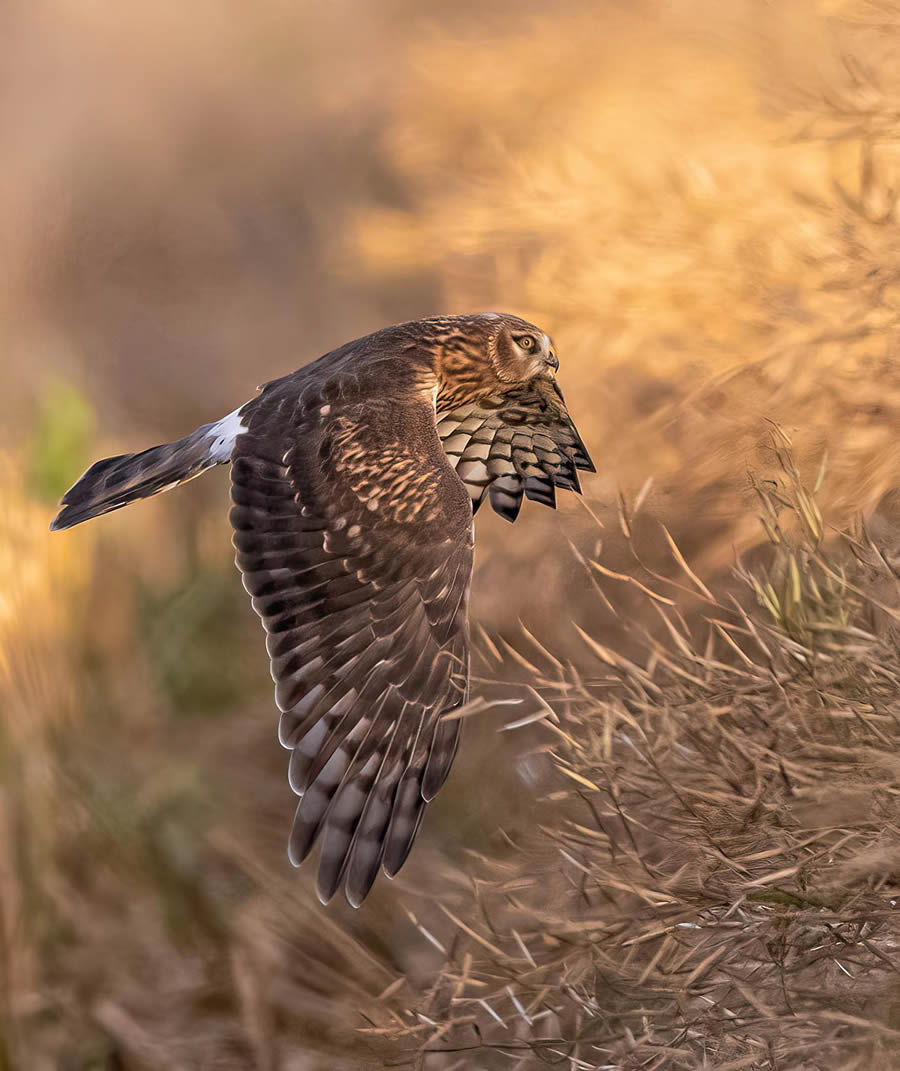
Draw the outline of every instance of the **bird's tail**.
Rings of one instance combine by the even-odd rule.
[[[118,509],[135,500],[152,496],[192,479],[211,467],[230,461],[237,436],[247,429],[241,419],[242,409],[238,409],[221,420],[201,427],[181,440],[153,447],[139,453],[120,455],[98,461],[87,470],[62,498],[60,511],[51,524],[51,530],[66,529],[87,520]]]

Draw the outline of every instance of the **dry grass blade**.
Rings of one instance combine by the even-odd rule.
[[[892,0],[694,0],[538,5],[438,3],[425,26],[414,0],[328,4],[170,4],[132,0],[127,4],[5,4],[2,21],[2,355],[0,517],[0,1065],[20,1069],[354,1071],[367,1068],[665,1071],[892,1071],[897,1065],[900,518],[881,495],[900,484],[900,241],[900,6]],[[289,871],[283,847],[290,806],[257,622],[233,574],[225,518],[226,472],[51,540],[45,529],[58,493],[94,459],[173,437],[233,409],[258,383],[387,322],[488,307],[525,314],[553,334],[561,355],[560,386],[599,470],[553,514],[528,502],[514,529],[483,509],[478,522],[473,693],[506,701],[527,682],[536,724],[497,736],[517,710],[467,717],[458,761],[397,881],[378,881],[363,911],[319,906],[307,869]],[[861,510],[867,523],[845,542],[832,536]],[[494,950],[446,919],[437,899]]]
[[[673,538],[667,528],[663,524],[662,529],[667,542],[678,564],[697,589],[704,597],[710,601],[715,601],[713,595],[709,590],[690,568]]]
[[[814,1068],[849,1067],[859,1053],[873,1060],[892,1033],[889,1006],[876,996],[897,974],[896,861],[900,856],[900,769],[893,757],[900,742],[900,674],[889,671],[898,656],[878,635],[856,624],[867,603],[853,566],[823,544],[818,508],[802,482],[788,445],[781,439],[784,486],[758,488],[775,549],[770,565],[744,575],[748,598],[727,609],[696,576],[693,585],[716,608],[699,651],[687,621],[645,591],[644,596],[662,622],[665,642],[645,634],[649,671],[582,631],[589,650],[618,673],[619,685],[600,702],[567,670],[544,700],[559,716],[552,760],[563,781],[537,834],[500,874],[479,879],[471,909],[490,921],[491,940],[462,921],[467,915],[458,903],[444,911],[470,940],[463,977],[448,967],[456,1002],[479,1001],[477,1058],[489,1069],[513,1026],[536,1054],[555,1054],[577,1067],[680,1071],[708,1066],[775,1069],[798,1066],[815,1051]],[[435,1023],[444,1044],[462,1037],[438,1017]],[[542,1041],[542,1014],[559,1034],[551,1044]],[[760,666],[742,648],[755,643],[766,659]],[[794,530],[781,519],[793,512],[800,521]],[[512,1006],[509,1015],[497,1002],[503,993]]]

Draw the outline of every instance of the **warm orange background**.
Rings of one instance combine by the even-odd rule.
[[[290,873],[283,854],[292,803],[277,742],[261,633],[230,564],[226,472],[70,533],[47,535],[54,499],[93,458],[178,437],[236,407],[258,384],[386,323],[437,313],[503,309],[537,320],[557,341],[561,383],[600,472],[587,481],[588,502],[604,529],[569,495],[557,516],[530,505],[513,530],[496,517],[480,519],[475,618],[509,636],[521,618],[559,651],[579,652],[573,619],[611,641],[622,625],[592,593],[568,542],[617,570],[627,562],[614,515],[619,491],[631,502],[644,487],[643,549],[664,570],[673,565],[655,520],[663,520],[702,576],[718,574],[760,536],[747,476],[769,471],[768,420],[781,422],[811,476],[828,454],[820,501],[838,524],[900,482],[900,246],[897,235],[900,16],[890,3],[739,0],[418,5],[407,0],[253,3],[33,0],[0,13],[0,687],[3,697],[0,775],[0,862],[8,1050],[49,1068],[60,1045],[100,1054],[111,1036],[151,1067],[174,1067],[197,1030],[236,1036],[263,1068],[271,1041],[337,1068],[346,1018],[330,1001],[350,977],[370,996],[394,977],[328,930],[307,875]],[[493,725],[473,727],[460,773],[431,817],[403,882],[426,883],[435,859],[491,849],[498,824],[527,824],[530,789],[512,737],[496,738]],[[394,970],[426,971],[393,886],[349,923]],[[148,1011],[146,990],[166,993]]]

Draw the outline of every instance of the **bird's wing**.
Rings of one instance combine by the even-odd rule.
[[[299,865],[321,834],[318,892],[326,902],[343,881],[348,901],[357,906],[370,890],[380,864],[391,877],[406,860],[425,807],[444,782],[457,749],[461,721],[443,717],[466,701],[468,683],[467,601],[472,567],[472,519],[469,501],[436,439],[431,399],[388,406],[343,403],[334,393],[304,401],[296,389],[277,388],[263,394],[246,412],[247,431],[236,442],[232,472],[232,521],[237,565],[266,630],[283,746],[290,749],[289,780],[299,799],[290,840],[290,860]]]
[[[524,497],[555,507],[555,487],[580,491],[577,469],[596,471],[584,444],[568,413],[562,394],[555,380],[541,376],[532,381],[451,409],[437,409],[437,428],[444,450],[471,495],[473,512],[477,510],[487,493],[494,510],[509,521],[516,520]]]

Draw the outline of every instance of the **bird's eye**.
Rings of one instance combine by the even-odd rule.
[[[526,335],[518,339],[518,344],[522,349],[527,350],[534,348],[536,342],[532,336]]]

